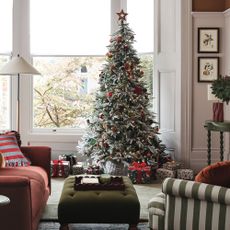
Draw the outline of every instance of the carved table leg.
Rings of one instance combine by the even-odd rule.
[[[223,132],[220,132],[220,161],[223,161],[224,147],[223,134]]]
[[[68,224],[60,224],[60,230],[69,230]]]
[[[207,149],[208,154],[207,155],[208,161],[207,162],[209,166],[211,163],[211,131],[208,130],[207,142],[208,144],[207,143],[208,151]]]

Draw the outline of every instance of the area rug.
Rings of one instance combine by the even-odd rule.
[[[151,184],[135,184],[134,186],[138,196],[141,205],[140,216],[140,220],[145,221],[149,220],[148,219],[148,211],[147,207],[149,201],[153,196],[161,191],[161,182],[157,181],[155,181]],[[58,220],[57,215],[57,208],[59,200],[62,190],[64,179],[62,178],[52,178],[51,183],[52,190],[51,195],[48,200],[47,204],[42,217],[42,221],[54,221],[54,222]]]
[[[128,224],[69,224],[69,230],[128,230]],[[60,225],[56,222],[41,222],[39,226],[38,230],[59,230]],[[149,223],[139,223],[138,226],[138,230],[145,230],[149,229],[148,224]]]

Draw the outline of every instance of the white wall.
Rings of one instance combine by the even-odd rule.
[[[192,108],[191,131],[191,145],[190,162],[190,166],[197,171],[207,165],[207,132],[204,127],[203,128],[205,120],[212,120],[212,105],[213,101],[208,101],[207,94],[207,85],[211,83],[198,82],[198,57],[205,57],[209,56],[220,57],[220,74],[223,75],[227,74],[226,69],[230,68],[230,66],[227,67],[227,52],[226,52],[228,40],[226,40],[227,29],[226,25],[227,21],[227,15],[225,18],[223,12],[193,12],[193,60],[192,101]],[[220,28],[220,52],[216,54],[203,54],[198,53],[197,49],[198,41],[198,27],[216,27]],[[212,133],[212,162],[216,162],[220,160],[219,147],[219,133]],[[229,144],[227,138],[225,138],[225,160],[228,154]],[[225,114],[225,120],[228,120],[230,114],[226,111]],[[228,31],[230,28],[230,26],[228,26]],[[226,110],[226,104],[224,109]]]
[[[229,76],[230,76],[230,9],[229,9],[224,12],[225,22],[225,71],[224,73]],[[228,159],[230,160],[230,132],[229,134],[225,136],[225,146],[227,158]],[[225,104],[225,112],[224,110],[225,118],[226,120],[230,121],[230,103],[227,107]]]

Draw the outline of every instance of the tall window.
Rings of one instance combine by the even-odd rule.
[[[78,128],[85,128],[87,119],[92,114],[94,94],[98,86],[98,77],[105,59],[104,55],[106,54],[111,32],[111,21],[113,16],[117,20],[116,12],[111,15],[111,6],[109,0],[58,0],[31,0],[31,23],[31,51],[33,58],[33,65],[43,74],[40,76],[34,76],[33,87],[33,128],[37,130],[41,128],[51,130]],[[145,32],[140,37],[140,41],[137,45],[137,49],[143,62],[143,66],[146,70],[146,77],[150,90],[152,89],[151,85],[153,60],[153,47],[143,47],[146,43],[145,37],[148,36],[148,41],[153,38]],[[135,7],[144,3],[140,0],[128,0],[128,10],[130,14],[128,21],[132,24],[136,16]],[[134,23],[133,30],[138,33],[141,33],[139,23],[146,23],[150,19],[145,17],[146,12],[144,10],[136,13],[141,13],[142,17],[138,15],[140,22]],[[146,2],[153,2],[153,0],[146,0]],[[152,34],[153,28],[154,27],[150,28]],[[139,47],[143,48],[139,52]],[[137,35],[136,39],[139,39]]]
[[[153,73],[154,39],[154,0],[147,0],[143,1],[139,0],[127,0],[128,21],[135,34],[136,43],[134,45],[140,56],[144,70],[145,75],[145,79],[148,87],[149,92],[153,95]]]
[[[1,31],[0,48],[0,68],[2,68],[4,64],[8,62],[12,49],[12,0],[11,0],[0,1],[0,27]],[[0,75],[0,112],[1,110],[0,117],[0,130],[7,130],[11,128],[11,116],[10,118],[11,110],[11,102],[10,104],[11,99],[10,80],[10,76],[6,76]]]

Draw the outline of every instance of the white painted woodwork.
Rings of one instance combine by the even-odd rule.
[[[160,100],[161,104],[159,113],[160,115],[159,119],[161,131],[162,132],[168,131],[169,132],[175,132],[175,90],[176,80],[175,82],[176,77],[175,72],[163,72],[159,74],[159,90]],[[168,119],[163,119],[165,114],[167,118]],[[169,103],[165,103],[163,102],[171,102]]]
[[[229,9],[224,12],[225,27],[224,25],[225,31],[224,43],[225,45],[225,74],[229,76],[230,76],[230,39],[230,9]],[[227,135],[225,135],[225,141],[226,159],[230,160],[230,133]],[[230,121],[230,103],[229,105],[225,105],[224,115],[226,120]]]
[[[181,23],[180,19],[181,15],[181,0],[155,0],[155,20],[154,18],[155,25],[155,52],[155,75],[154,79],[155,81],[155,98],[156,98],[158,107],[156,111],[157,112],[161,135],[160,137],[167,147],[175,149],[175,155],[177,159],[180,159],[181,138],[181,93],[180,95],[181,87],[181,72],[180,68],[181,58],[181,47],[180,43],[181,29]]]

